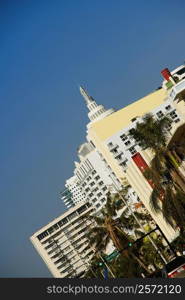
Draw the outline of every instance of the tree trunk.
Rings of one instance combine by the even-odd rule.
[[[134,259],[138,262],[141,267],[146,270],[146,272],[150,274],[151,273],[148,268],[142,261],[142,260],[137,257],[134,253],[130,253],[133,258]]]
[[[180,166],[179,161],[178,163],[174,156],[171,152],[171,150],[170,152],[168,149],[167,154],[170,160],[172,165],[173,165],[174,169],[178,175],[181,180],[182,184],[183,182],[184,184],[183,190],[185,191],[185,177],[182,173],[180,169]]]
[[[114,227],[110,224],[109,223],[108,221],[107,224],[107,229],[109,233],[111,239],[116,249],[120,250],[122,249],[122,245],[119,239],[116,235],[114,231]]]
[[[181,189],[184,193],[185,191],[185,184],[183,180],[182,179],[182,178],[179,173],[176,169],[172,170],[171,169],[170,173],[173,180],[178,186],[180,186]]]

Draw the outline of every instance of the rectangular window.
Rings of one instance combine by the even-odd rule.
[[[119,152],[118,151],[116,147],[115,149],[111,151],[111,152],[115,154]]]
[[[87,209],[86,206],[87,205],[84,205],[77,210],[79,214],[83,212]]]
[[[137,152],[135,148],[136,147],[133,147],[129,148],[129,150],[132,155],[136,153]]]
[[[181,122],[180,121],[179,117],[178,119],[175,120],[175,123]]]
[[[44,232],[37,236],[37,237],[39,241],[43,239],[45,237],[49,235],[48,231],[46,231]]]
[[[162,111],[160,111],[155,114],[160,118],[162,118],[164,115]]]
[[[122,154],[121,154],[117,156],[117,160],[120,161],[122,158]]]
[[[170,113],[171,118],[174,119],[178,117],[178,116],[175,111],[174,111]]]
[[[132,142],[128,141],[124,143],[126,147],[127,146],[131,144],[131,143]]]
[[[171,105],[169,105],[165,107],[166,110],[170,110],[171,109]]]
[[[54,228],[53,226],[48,229],[49,234],[53,233],[55,229]]]
[[[128,137],[124,134],[123,133],[120,137],[122,141],[124,141],[128,139]]]
[[[68,216],[68,219],[71,220],[77,216],[78,216],[77,212],[74,212]]]
[[[111,143],[110,141],[108,144],[108,147],[112,147],[113,145],[112,141]]]

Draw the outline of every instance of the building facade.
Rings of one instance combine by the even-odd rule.
[[[85,195],[82,190],[79,184],[79,182],[77,176],[73,175],[75,176],[73,176],[67,180],[66,181],[65,185],[65,189],[61,192],[60,193],[61,198],[66,206],[69,208],[74,206],[81,201],[83,201],[86,199]]]
[[[30,237],[31,242],[47,266],[54,277],[61,278],[71,278],[73,277],[78,278],[82,277],[89,266],[89,262],[94,253],[92,248],[89,247],[87,237],[86,239],[86,234],[92,224],[92,222],[87,219],[88,215],[93,213],[93,208],[89,203],[81,201],[81,202],[77,204],[66,212],[39,230]]]
[[[105,118],[92,124],[88,129],[87,140],[95,145],[96,149],[100,152],[103,159],[112,170],[120,182],[126,179],[129,183],[149,212],[154,220],[159,226],[169,241],[172,241],[179,233],[166,223],[161,213],[156,214],[151,208],[150,203],[150,197],[152,190],[150,183],[144,177],[143,173],[153,157],[152,153],[147,150],[142,150],[136,142],[129,137],[129,130],[136,126],[136,123],[142,121],[142,117],[147,113],[152,113],[157,118],[161,118],[165,115],[168,115],[171,120],[171,125],[169,129],[169,139],[179,126],[183,124],[185,120],[184,109],[184,102],[180,104],[176,99],[176,105],[171,96],[175,97],[175,93],[178,87],[178,91],[182,88],[184,80],[182,80],[169,90],[160,89],[154,92],[124,108],[118,111],[113,113]]]
[[[139,100],[118,111],[112,109],[106,110],[102,105],[98,105],[95,101],[87,92],[84,88],[80,87],[80,91],[85,100],[85,102],[89,111],[88,116],[90,120],[87,126],[87,142],[81,145],[78,149],[78,155],[79,161],[75,163],[74,176],[67,180],[65,186],[65,190],[61,193],[61,197],[69,210],[39,230],[30,238],[34,246],[48,267],[54,277],[83,277],[85,272],[89,266],[89,262],[93,255],[93,249],[89,247],[86,233],[92,224],[87,220],[86,216],[93,213],[98,213],[106,202],[107,194],[110,189],[113,192],[120,191],[126,181],[130,186],[127,196],[127,203],[131,208],[150,214],[154,221],[161,229],[170,242],[179,235],[178,227],[175,231],[164,219],[162,213],[156,213],[151,209],[150,202],[150,196],[152,192],[152,186],[150,181],[145,178],[143,173],[149,165],[154,155],[147,149],[143,150],[138,144],[129,134],[130,130],[136,126],[137,122],[142,122],[144,114],[151,113],[156,119],[160,119],[164,116],[168,116],[171,121],[169,128],[169,144],[178,131],[178,137],[185,137],[185,79],[183,79],[184,66],[171,73],[165,69],[165,80],[163,83],[163,88],[159,89]],[[114,249],[113,245],[110,242],[108,253]],[[182,162],[183,170],[185,177],[185,162]],[[179,75],[178,80],[173,78],[175,74]]]

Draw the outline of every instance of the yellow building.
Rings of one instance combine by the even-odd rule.
[[[147,164],[149,165],[152,157],[152,154],[147,150],[143,151],[138,145],[134,145],[133,141],[129,141],[128,132],[141,117],[150,112],[160,118],[167,113],[171,117],[173,122],[171,130],[172,133],[179,126],[184,122],[184,114],[183,116],[176,110],[176,106],[169,97],[168,92],[163,89],[160,89],[118,111],[114,112],[103,118],[92,123],[88,124],[88,131],[87,138],[97,149],[108,167],[112,169],[118,180],[122,182],[125,177],[135,191],[153,218],[162,230],[170,242],[178,235],[178,231],[174,231],[172,227],[167,224],[163,218],[162,214],[157,214],[152,211],[149,202],[152,188],[143,176],[141,171],[132,158],[135,153],[139,153]]]

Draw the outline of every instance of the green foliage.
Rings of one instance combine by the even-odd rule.
[[[165,146],[167,141],[168,135],[168,129],[167,129],[170,122],[169,118],[166,117],[159,120],[158,119],[154,119],[152,115],[150,114],[146,114],[143,119],[143,122],[137,124],[136,128],[131,129],[130,132],[130,136],[136,140],[143,149],[149,148],[153,151],[155,151]]]
[[[137,141],[143,149],[149,149],[154,152],[155,155],[150,164],[150,168],[145,171],[144,176],[153,183],[153,190],[150,199],[150,205],[155,212],[162,212],[165,219],[172,227],[176,228],[177,225],[185,228],[185,177],[180,173],[179,169],[180,159],[179,155],[180,153],[184,155],[185,151],[185,141],[181,142],[181,144],[177,146],[173,143],[173,149],[170,148],[167,143],[169,138],[168,127],[170,120],[165,117],[161,119],[155,119],[151,114],[147,114],[143,119],[143,122],[137,124],[136,128],[131,130],[130,133],[131,137]]]

